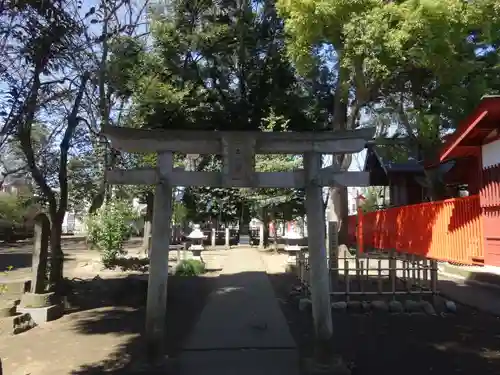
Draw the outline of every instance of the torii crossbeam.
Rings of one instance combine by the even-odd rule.
[[[315,331],[317,340],[327,342],[332,335],[327,259],[325,244],[325,221],[323,210],[322,186],[342,185],[347,186],[369,186],[369,174],[364,172],[344,172],[335,167],[321,168],[321,154],[334,154],[357,153],[364,149],[367,141],[372,139],[376,128],[362,128],[357,130],[326,132],[261,132],[179,131],[134,129],[108,126],[103,128],[101,134],[107,138],[114,149],[131,153],[158,153],[157,168],[107,171],[106,178],[109,184],[156,185],[155,192],[146,317],[146,332],[149,354],[154,358],[163,355],[167,296],[168,256],[171,228],[172,186],[246,187],[265,188],[306,188],[306,212],[307,216],[309,257],[311,268],[312,300]],[[188,154],[217,154],[223,156],[223,172],[194,172],[173,168],[172,155],[173,151]],[[304,169],[288,172],[255,172],[255,154],[302,154]]]

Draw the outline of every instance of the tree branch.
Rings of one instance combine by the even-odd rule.
[[[78,114],[85,90],[86,85],[90,76],[86,71],[81,79],[80,86],[73,105],[72,110],[67,120],[67,126],[62,140],[60,146],[60,150],[61,154],[60,157],[59,172],[58,176],[60,189],[60,200],[58,212],[58,219],[62,220],[67,209],[68,197],[68,183],[67,179],[68,175],[67,169],[68,153],[70,147],[70,143],[73,137],[75,130],[79,123],[79,119]]]
[[[21,113],[25,114],[24,119],[20,118],[17,124],[17,133],[22,150],[26,158],[28,167],[34,179],[47,199],[49,204],[49,210],[52,217],[56,216],[57,210],[57,204],[54,192],[50,188],[45,178],[37,164],[31,138],[32,127],[37,107],[37,102],[41,85],[40,76],[43,70],[43,65],[38,63],[35,67],[33,77],[33,84],[25,105]]]

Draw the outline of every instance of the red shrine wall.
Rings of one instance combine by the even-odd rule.
[[[479,192],[481,209],[483,220],[484,248],[485,260],[485,264],[496,266],[500,266],[500,139],[496,141],[483,145],[481,155],[482,163],[481,188]]]

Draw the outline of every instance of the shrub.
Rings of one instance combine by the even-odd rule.
[[[87,229],[87,241],[101,251],[101,257],[103,265],[108,268],[113,266],[118,256],[124,254],[123,247],[125,241],[130,236],[131,228],[130,222],[136,218],[137,216],[129,202],[125,201],[115,201],[105,205],[87,219],[86,225]]]
[[[185,276],[197,276],[205,273],[205,265],[201,261],[193,259],[189,259],[187,260],[183,260],[176,266],[175,273],[176,275]]]

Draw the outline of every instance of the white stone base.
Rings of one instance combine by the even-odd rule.
[[[300,251],[301,251],[301,247],[297,245],[289,245],[284,248],[284,249],[287,253],[288,252],[287,264],[290,265],[296,265],[297,263],[297,257]]]
[[[289,254],[287,258],[287,264],[290,265],[296,265],[297,263],[297,255],[295,254]]]
[[[189,250],[194,251],[202,251],[204,250],[204,246],[202,245],[191,245],[189,248]]]
[[[64,313],[64,304],[58,304],[47,307],[39,308],[17,307],[17,313],[28,313],[36,324],[42,324],[60,318]]]

